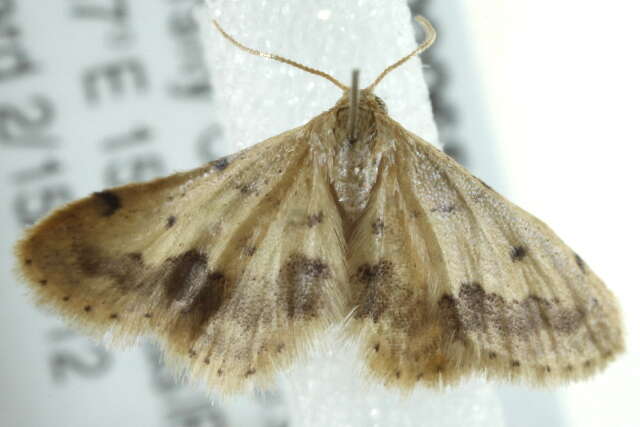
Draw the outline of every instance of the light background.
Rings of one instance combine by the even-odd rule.
[[[633,269],[638,238],[636,220],[640,215],[637,199],[639,131],[635,114],[639,97],[637,47],[640,31],[635,22],[640,6],[621,0],[606,2],[498,0],[435,0],[410,2],[412,9],[434,20],[442,36],[433,51],[425,55],[437,120],[443,144],[457,150],[472,171],[524,208],[544,220],[580,254],[618,296],[622,304],[628,332],[628,353],[595,379],[552,392],[532,391],[519,387],[500,387],[506,426],[638,426],[640,421],[634,406],[640,391],[638,313],[634,306],[638,300],[640,279]],[[2,143],[0,148],[1,234],[0,334],[3,342],[0,363],[2,398],[0,410],[9,426],[86,425],[86,412],[95,414],[94,426],[104,421],[135,425],[146,422],[148,410],[157,411],[166,425],[182,425],[174,422],[180,409],[203,406],[203,400],[180,388],[163,385],[146,360],[155,358],[153,351],[106,356],[83,341],[65,342],[68,338],[46,314],[31,309],[11,274],[9,252],[20,228],[14,212],[18,195],[37,191],[33,183],[18,184],[17,173],[58,155],[56,151],[39,152]],[[119,59],[143,50],[153,71],[150,87],[163,89],[147,95],[162,107],[172,80],[190,81],[195,88],[202,79],[197,72],[162,68],[168,55],[178,64],[190,63],[183,56],[195,37],[171,37],[168,28],[179,26],[169,16],[188,6],[188,1],[160,2],[158,6],[137,7],[133,24],[158,30],[138,31],[129,45],[107,40],[106,31],[118,34],[123,30],[110,24],[90,25],[84,30],[60,27],[53,41],[45,39],[35,28],[57,18],[41,11],[38,1],[4,1],[0,2],[0,30],[19,25],[26,47],[35,50],[49,42],[57,47],[39,52],[40,77],[14,82],[0,79],[0,104],[27,102],[18,95],[52,90],[58,103],[80,107],[83,101],[73,99],[71,88],[46,86],[67,73],[79,78],[80,70],[56,61],[56,49],[75,50],[86,62]],[[208,105],[205,90],[186,97],[170,96],[176,110],[168,118],[165,107],[155,110],[134,101],[127,106],[134,121],[114,113],[108,122],[124,130],[170,118],[177,124],[161,136],[151,149],[138,148],[130,155],[100,153],[94,147],[111,129],[96,122],[101,113],[94,109],[71,118],[67,113],[51,134],[62,139],[72,131],[87,142],[64,150],[65,173],[76,177],[71,195],[78,196],[105,185],[109,162],[128,164],[137,160],[157,165],[143,170],[151,175],[185,168],[216,154],[217,125]],[[234,410],[261,421],[259,425],[279,425],[287,416],[277,395],[241,403],[198,419],[202,425],[225,425],[221,419],[234,420]],[[96,367],[95,378],[109,370],[110,382],[69,382],[58,386],[49,372],[56,363],[71,363],[63,355],[78,354],[87,365]],[[188,140],[185,156],[153,163],[154,153],[170,153],[178,140]],[[124,1],[60,1],[57,14],[64,15],[77,5],[118,5]],[[91,42],[99,39],[116,47],[91,59]],[[145,383],[129,380],[144,371]],[[64,177],[53,175],[48,183],[63,183]],[[11,37],[0,31],[3,49]],[[84,398],[82,408],[74,404],[81,394]],[[130,405],[144,396],[151,400]],[[32,371],[43,372],[41,378],[30,375]]]
[[[469,22],[469,35],[476,43],[475,57],[480,69],[498,155],[498,165],[503,170],[504,181],[495,184],[515,202],[543,219],[582,255],[621,300],[627,331],[627,353],[602,374],[590,381],[569,386],[557,393],[566,412],[566,424],[573,426],[640,426],[640,418],[633,407],[640,390],[640,335],[637,329],[640,319],[640,312],[634,307],[640,296],[640,277],[635,272],[640,212],[637,187],[640,180],[638,158],[640,137],[636,103],[640,96],[640,62],[636,53],[640,32],[636,22],[640,7],[635,2],[613,1],[605,2],[561,1],[464,1]]]

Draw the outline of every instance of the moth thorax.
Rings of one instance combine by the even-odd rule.
[[[348,136],[348,109],[337,109],[335,134],[337,144],[333,163],[332,184],[339,203],[345,214],[347,225],[354,222],[360,215],[366,206],[376,179],[380,157],[376,146],[376,124],[374,111],[364,108],[360,108],[356,139],[350,140]]]

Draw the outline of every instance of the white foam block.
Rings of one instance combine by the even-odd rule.
[[[400,0],[341,1],[233,0],[208,1],[208,17],[215,17],[226,31],[247,46],[267,52],[272,52],[326,72],[349,86],[351,69],[360,68],[360,86],[364,87],[389,65],[416,47],[415,35],[408,6]],[[352,427],[399,426],[504,426],[500,405],[492,387],[480,382],[472,382],[444,392],[435,392],[420,387],[411,396],[400,396],[397,391],[367,381],[361,374],[362,366],[353,347],[345,349],[335,345],[335,336],[330,334],[309,359],[298,363],[283,375],[281,385],[289,403],[292,426],[348,426]],[[201,18],[214,91],[215,113],[224,130],[224,142],[219,148],[221,154],[230,153],[302,124],[333,105],[342,94],[337,87],[320,77],[268,59],[252,56],[232,45],[219,34],[203,14]],[[392,73],[377,87],[376,92],[387,104],[390,115],[408,129],[437,145],[437,133],[419,60],[414,58]]]
[[[363,2],[326,1],[298,2],[280,0],[264,1],[245,1],[219,0],[208,2],[210,15],[216,18],[224,29],[245,45],[266,52],[272,52],[326,72],[349,86],[352,68],[360,68],[360,87],[364,87],[389,65],[417,46],[408,8],[403,1],[378,0]],[[235,151],[302,124],[333,106],[341,95],[341,90],[323,78],[265,58],[250,55],[234,46],[222,37],[212,27],[207,33],[207,52],[212,78],[217,117],[223,124],[229,149]],[[391,116],[407,128],[432,142],[437,142],[437,135],[419,59],[414,58],[392,73],[376,88],[376,92],[387,104]]]

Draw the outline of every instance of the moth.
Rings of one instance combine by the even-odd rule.
[[[542,222],[509,202],[452,159],[394,121],[373,89],[390,72],[432,44],[436,33],[426,18],[416,18],[428,35],[422,44],[382,72],[366,89],[359,89],[356,71],[350,88],[325,73],[282,57],[247,48],[214,23],[225,38],[249,53],[280,61],[327,79],[344,91],[334,107],[304,124],[230,156],[213,161],[196,170],[98,192],[60,208],[29,229],[16,247],[19,269],[37,303],[52,308],[72,324],[93,335],[127,343],[147,334],[158,338],[170,360],[181,362],[193,378],[203,379],[215,390],[232,392],[269,383],[273,376],[304,355],[326,329],[341,325],[346,340],[356,342],[368,373],[385,384],[411,390],[416,384],[437,387],[453,384],[471,374],[544,386],[585,378],[606,366],[624,347],[620,311],[613,295],[591,269]]]

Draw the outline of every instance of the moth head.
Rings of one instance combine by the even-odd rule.
[[[351,105],[356,106],[361,110],[377,113],[379,112],[383,113],[387,113],[387,106],[383,99],[376,95],[369,89],[356,89],[355,92],[352,88],[348,88],[336,104],[335,108],[339,110],[345,109],[349,109]]]
[[[373,93],[372,89],[368,88],[360,90],[358,81],[359,77],[359,70],[355,69],[352,73],[352,82],[351,87],[347,89],[339,100],[334,108],[338,117],[338,122],[341,122],[340,116],[346,115],[347,138],[352,143],[358,140],[362,130],[361,127],[365,129],[369,128],[369,123],[379,114],[387,115],[387,110],[384,101]]]
[[[234,45],[248,53],[282,62],[310,73],[323,77],[342,89],[345,95],[354,94],[362,94],[361,98],[366,101],[366,91],[371,92],[380,82],[389,73],[410,59],[428,48],[435,42],[437,34],[433,26],[428,20],[421,16],[417,16],[416,20],[422,27],[427,35],[425,39],[417,48],[388,67],[365,89],[360,91],[353,91],[352,88],[342,83],[332,76],[324,72],[272,53],[268,53],[247,47],[239,42],[226,32],[215,19],[212,21],[214,25],[221,34]],[[384,103],[380,100],[375,102],[380,106],[384,106]]]

